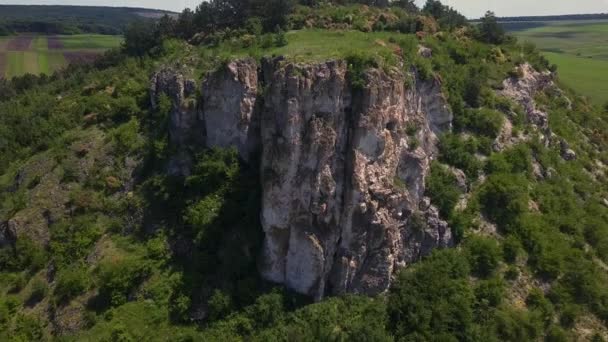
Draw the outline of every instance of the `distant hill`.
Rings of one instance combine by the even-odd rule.
[[[147,20],[159,18],[165,14],[175,15],[175,13],[159,10],[138,8],[114,7],[72,6],[21,5],[0,5],[0,32],[33,32],[55,34],[91,33],[112,34],[121,34],[129,22],[142,19]]]
[[[524,30],[537,27],[545,26],[547,22],[581,21],[584,20],[608,20],[608,13],[598,13],[596,14],[585,14],[565,15],[543,16],[532,16],[510,17],[502,17],[498,18],[499,22],[509,31],[515,31]]]

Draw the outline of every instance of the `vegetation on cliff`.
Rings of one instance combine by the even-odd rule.
[[[540,73],[554,68],[534,49],[500,33],[490,13],[480,27],[469,26],[457,12],[432,0],[420,11],[409,1],[342,5],[278,0],[269,2],[285,10],[266,15],[262,2],[253,1],[250,8],[234,7],[242,1],[206,1],[197,12],[184,12],[176,21],[166,18],[150,29],[141,22],[129,28],[123,50],[109,52],[94,65],[73,67],[49,77],[26,76],[0,82],[0,340],[182,340],[313,341],[354,340],[377,341],[534,341],[605,340],[608,336],[608,191],[605,172],[608,159],[607,112],[573,93],[540,88],[533,99],[537,109],[548,113],[548,130],[532,126],[521,103],[502,95],[504,79],[521,80],[526,61]],[[246,56],[257,58],[281,54],[288,60],[307,64],[332,58],[347,59],[352,87],[365,87],[362,73],[369,68],[396,69],[439,81],[454,117],[454,131],[440,138],[439,155],[426,181],[427,194],[457,234],[457,247],[439,251],[400,272],[391,290],[375,298],[353,295],[327,299],[317,303],[262,280],[256,271],[261,242],[258,165],[243,163],[235,150],[188,147],[193,166],[188,177],[169,172],[178,150],[169,140],[171,99],[162,95],[155,107],[150,106],[149,77],[162,65],[187,66],[185,72],[199,83],[208,71],[226,66],[231,59]],[[564,140],[560,143],[545,143],[551,132]],[[220,13],[228,8],[234,16],[202,15]]]

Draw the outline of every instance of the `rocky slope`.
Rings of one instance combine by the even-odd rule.
[[[425,179],[436,152],[437,134],[450,129],[452,117],[442,93],[440,80],[423,81],[412,75],[405,75],[397,70],[371,69],[364,73],[365,86],[360,90],[349,84],[347,63],[339,60],[307,65],[295,64],[277,58],[263,60],[260,64],[250,59],[233,61],[204,77],[201,93],[188,100],[193,83],[178,70],[167,68],[152,77],[152,101],[154,105],[162,92],[172,98],[171,139],[176,144],[203,144],[208,147],[236,147],[243,159],[260,165],[263,190],[261,220],[265,233],[261,273],[268,280],[286,285],[295,291],[318,298],[328,294],[353,293],[377,294],[387,290],[396,269],[414,262],[434,249],[453,245],[452,233],[446,222],[439,219],[438,211],[424,195]],[[416,85],[406,86],[406,77],[413,77]]]

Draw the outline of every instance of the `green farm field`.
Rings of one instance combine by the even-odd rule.
[[[588,97],[596,104],[602,104],[608,102],[608,20],[596,20],[569,21],[545,22],[543,26],[511,32],[522,41],[529,41],[537,45],[539,49],[545,52],[548,59],[558,66],[558,73],[561,81],[567,86]]]
[[[98,55],[109,49],[120,46],[123,37],[88,34],[86,35],[56,36],[34,35],[22,35],[6,37],[0,37],[0,77],[9,78],[26,74],[50,74],[65,67],[71,62],[84,62],[92,60]]]

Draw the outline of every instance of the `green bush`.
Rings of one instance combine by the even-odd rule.
[[[440,164],[435,162],[431,166],[431,171],[426,183],[426,188],[427,194],[431,199],[432,203],[438,207],[442,216],[446,218],[451,217],[452,212],[460,197],[461,191],[458,187],[456,178],[452,172]]]
[[[530,176],[532,172],[532,152],[527,145],[520,144],[512,148],[501,153],[492,154],[487,163],[485,169],[488,174],[505,173],[511,173],[515,174],[520,173]]]
[[[502,128],[504,121],[504,115],[496,110],[481,108],[483,109],[467,109],[464,111],[464,115],[456,116],[454,121],[454,125],[456,129],[463,131],[467,130],[493,139],[498,136]]]
[[[73,265],[64,268],[56,275],[56,284],[52,294],[58,303],[65,303],[85,292],[89,286],[89,276],[87,271],[78,265]]]
[[[98,218],[92,215],[84,215],[75,217],[70,220],[65,220],[52,225],[50,247],[52,253],[60,265],[73,263],[86,257],[90,250],[101,235],[101,228],[98,221]]]
[[[376,68],[379,66],[374,57],[360,53],[356,54],[352,54],[346,57],[346,59],[348,66],[348,79],[350,84],[353,89],[363,89],[366,85],[366,81],[364,75],[367,70],[371,68]]]
[[[468,239],[465,244],[468,258],[472,271],[477,275],[485,278],[491,276],[495,272],[498,267],[502,257],[500,248],[497,242],[493,239],[475,236]]]
[[[546,299],[542,290],[537,288],[533,288],[528,295],[526,302],[528,308],[537,312],[538,312],[543,319],[546,323],[550,323],[553,318],[554,310],[553,306],[548,299]]]
[[[475,154],[478,148],[476,141],[472,139],[468,139],[466,140],[454,134],[445,134],[440,140],[439,148],[440,152],[440,161],[457,168],[463,170],[469,179],[476,179],[482,166],[481,162],[476,158]]]
[[[232,311],[231,298],[226,294],[219,290],[215,290],[213,294],[207,303],[209,308],[209,318],[212,322],[220,319],[228,315]]]
[[[40,277],[34,277],[30,283],[30,288],[27,302],[36,303],[40,301],[45,298],[48,292],[48,285],[46,281]]]
[[[9,332],[9,340],[14,341],[42,341],[45,335],[42,325],[40,321],[34,317],[30,315],[21,314],[17,314],[12,328]]]
[[[498,227],[506,231],[514,230],[514,226],[518,224],[518,219],[528,211],[529,200],[527,184],[523,178],[509,175],[491,175],[482,188],[479,195],[479,202],[484,213],[489,219],[498,225]]]
[[[396,339],[403,340],[415,339],[420,340],[429,340],[440,335],[447,340],[458,340],[468,338],[472,333],[474,294],[468,283],[469,267],[466,259],[456,250],[435,251],[427,260],[399,273],[396,281],[389,294],[388,302],[388,326],[390,331]]]
[[[16,240],[14,249],[9,247],[0,249],[0,268],[7,271],[22,271],[29,270],[30,272],[34,272],[43,268],[47,261],[45,252],[42,247],[32,240],[25,236],[22,236]]]
[[[109,304],[113,306],[118,306],[127,302],[129,294],[150,274],[150,266],[146,261],[135,257],[126,257],[119,260],[106,260],[101,262],[98,267],[97,271],[99,282],[99,288],[101,297]]]
[[[565,342],[572,341],[572,336],[569,334],[563,329],[558,326],[553,325],[549,328],[546,336],[545,339],[546,342]]]
[[[483,280],[479,282],[475,289],[475,294],[477,302],[478,307],[482,308],[493,307],[498,307],[502,302],[506,292],[505,284],[503,280],[498,277],[495,277],[488,280]]]
[[[535,316],[529,313],[509,308],[502,308],[496,312],[493,321],[495,333],[499,341],[534,341],[542,334],[542,322],[536,320]]]
[[[523,247],[519,239],[512,235],[507,237],[504,241],[502,245],[503,249],[503,254],[505,261],[511,263],[515,263],[523,251]]]
[[[140,125],[138,120],[133,116],[129,122],[121,125],[110,132],[109,136],[114,146],[116,152],[123,155],[131,154],[139,151],[143,146],[143,138],[139,133]]]

